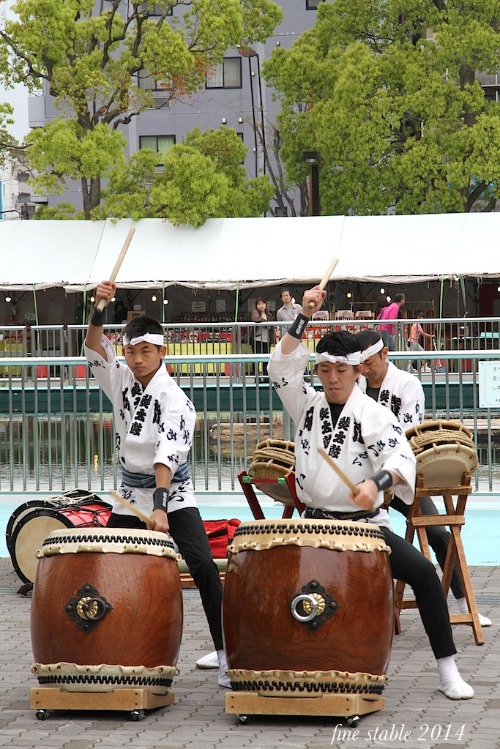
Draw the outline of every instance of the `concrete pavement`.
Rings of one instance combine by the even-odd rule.
[[[195,669],[196,659],[213,649],[197,590],[184,591],[184,631],[179,662],[180,673],[171,687],[177,698],[171,706],[148,712],[141,722],[130,721],[127,714],[118,712],[55,711],[44,721],[37,720],[35,711],[30,709],[30,689],[39,685],[31,672],[30,599],[17,594],[20,582],[12,568],[10,559],[2,558],[0,562],[0,746],[19,747],[49,747],[53,749],[113,749],[118,746],[139,749],[189,749],[193,747],[237,749],[324,749],[331,747],[403,747],[414,749],[442,746],[451,749],[494,749],[500,746],[500,567],[473,567],[471,573],[479,610],[493,620],[493,626],[485,630],[485,645],[476,647],[470,625],[453,625],[458,654],[457,659],[462,676],[474,686],[475,696],[472,700],[456,702],[446,699],[437,689],[437,669],[417,612],[410,610],[402,613],[403,635],[394,638],[388,684],[384,692],[386,704],[383,710],[363,716],[357,728],[336,717],[250,716],[246,724],[224,711],[225,690],[218,687],[216,671]]]

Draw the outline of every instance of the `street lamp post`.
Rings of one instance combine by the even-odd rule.
[[[252,119],[254,134],[255,164],[255,176],[258,177],[258,127],[255,112],[255,103],[252,64],[251,59],[256,57],[257,67],[257,76],[259,96],[260,125],[262,146],[264,154],[263,167],[263,173],[266,174],[266,165],[265,161],[266,155],[265,125],[264,120],[264,109],[262,93],[262,86],[260,62],[259,54],[253,49],[249,47],[238,47],[239,56],[248,58],[249,68],[250,90],[251,97]]]
[[[303,160],[310,166],[309,185],[309,216],[317,216],[321,215],[320,193],[319,184],[319,175],[321,160],[321,155],[319,151],[303,151]]]

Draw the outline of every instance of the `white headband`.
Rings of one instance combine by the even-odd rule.
[[[164,336],[159,334],[145,333],[144,335],[136,337],[129,339],[125,334],[123,337],[123,345],[135,345],[142,342],[148,343],[159,346],[164,346]]]
[[[357,352],[351,353],[346,356],[337,356],[331,355],[327,353],[315,353],[315,357],[316,363],[327,361],[334,364],[344,364],[357,365],[361,363],[361,352]]]
[[[369,358],[383,349],[385,344],[383,340],[379,339],[378,341],[365,349],[361,354],[361,362],[365,362]]]

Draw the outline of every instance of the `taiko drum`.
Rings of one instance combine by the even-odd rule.
[[[331,520],[300,520],[259,520],[241,523],[231,544],[224,589],[223,622],[225,645],[233,689],[275,691],[283,690],[380,692],[383,688],[390,657],[394,619],[392,576],[389,561],[389,549],[378,526],[367,523]]]
[[[161,533],[131,529],[89,529],[52,530],[37,553],[39,561],[33,592],[31,614],[31,631],[34,660],[33,670],[41,684],[76,691],[106,691],[121,687],[148,687],[159,693],[167,692],[175,675],[181,641],[183,620],[182,596],[177,562],[178,556],[169,537]]]

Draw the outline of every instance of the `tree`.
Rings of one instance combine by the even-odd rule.
[[[6,103],[0,103],[0,168],[4,166],[7,160],[11,160],[18,155],[19,148],[16,139],[8,132],[8,126],[14,124],[13,117],[13,109],[11,105]]]
[[[264,76],[275,88],[283,106],[278,122],[283,140],[282,154],[289,178],[302,182],[308,174],[302,151],[314,149],[321,151],[321,201],[325,214],[381,214],[391,210],[401,214],[492,210],[500,196],[500,103],[486,100],[477,73],[496,74],[500,58],[500,0],[385,0],[337,0],[319,5],[316,25],[299,39],[290,50],[278,49],[264,66]]]
[[[266,211],[274,191],[267,178],[261,177],[247,180],[242,162],[247,149],[234,130],[226,127],[204,133],[196,129],[186,136],[184,144],[173,145],[163,158],[162,169],[158,172],[158,154],[150,149],[142,149],[134,154],[128,163],[114,170],[107,189],[103,193],[102,206],[94,212],[96,216],[131,217],[135,220],[142,218],[166,217],[173,224],[187,223],[198,228],[208,218],[217,217],[257,216]]]
[[[5,30],[0,30],[0,79],[9,84],[21,82],[32,92],[44,86],[51,95],[60,115],[43,127],[34,130],[27,136],[28,156],[37,174],[34,183],[36,189],[60,193],[66,180],[79,180],[82,188],[84,218],[88,219],[100,204],[102,181],[112,177],[114,172],[125,168],[124,137],[121,131],[145,108],[153,105],[152,92],[140,86],[140,78],[151,76],[163,82],[165,97],[169,100],[188,96],[201,86],[210,67],[220,62],[228,48],[266,39],[281,19],[281,9],[271,0],[168,0],[124,3],[120,0],[102,0],[97,4],[91,0],[19,0],[12,8],[18,19],[6,21]],[[183,16],[172,16],[172,10],[177,7],[183,10]]]

